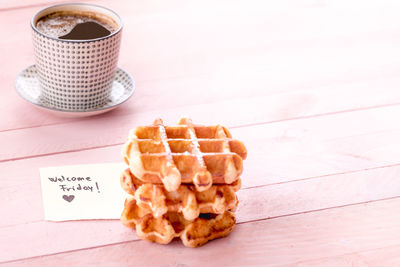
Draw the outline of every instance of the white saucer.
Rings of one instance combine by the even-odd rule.
[[[15,81],[15,89],[22,98],[38,107],[46,110],[63,117],[83,117],[96,115],[107,112],[117,107],[130,98],[135,89],[134,79],[131,75],[120,68],[117,68],[110,96],[106,104],[97,108],[83,111],[74,111],[57,109],[47,104],[41,96],[41,86],[40,86],[35,65],[32,65],[23,70],[17,77]]]

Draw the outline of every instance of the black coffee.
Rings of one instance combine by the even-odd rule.
[[[117,25],[111,18],[105,17],[93,12],[56,12],[47,15],[39,19],[36,24],[36,28],[43,33],[54,38],[74,40],[89,40],[104,37],[109,35],[117,29]]]

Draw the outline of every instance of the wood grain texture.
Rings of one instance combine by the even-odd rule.
[[[293,264],[285,265],[280,265],[278,266],[295,267],[311,267],[322,266],[333,267],[337,266],[350,267],[366,267],[377,266],[394,267],[399,265],[400,259],[400,246],[391,246],[382,248],[356,252],[356,253],[347,254],[339,256],[323,258],[318,259],[309,261],[304,261]]]
[[[10,263],[10,266],[23,266],[27,264],[46,266],[61,264],[79,266],[95,265],[102,266],[132,265],[139,266],[157,265],[180,266],[222,266],[226,265],[235,266],[255,265],[260,266],[274,266],[296,264],[317,258],[329,258],[364,251],[378,249],[384,246],[400,246],[400,233],[399,229],[400,219],[399,213],[393,212],[400,204],[400,199],[395,199],[375,202],[284,217],[241,224],[237,225],[235,230],[228,237],[211,242],[205,246],[197,249],[188,249],[178,242],[174,242],[167,246],[154,244],[144,241],[136,241],[96,248],[89,248],[84,250],[69,252]],[[382,252],[379,257],[390,256],[391,252]],[[222,255],[229,252],[229,256]]]
[[[382,167],[399,163],[399,149],[396,142],[398,133],[396,120],[387,115],[394,113],[398,107],[370,110],[284,122],[243,127],[232,129],[233,136],[244,142],[251,153],[245,163],[245,168],[243,176],[243,188],[251,187],[329,175]],[[120,155],[121,145],[74,152],[0,163],[0,173],[8,174],[2,176],[2,184],[0,198],[8,203],[10,214],[1,224],[8,225],[40,220],[42,215],[40,195],[39,168],[49,166],[107,162],[118,162],[122,160]],[[25,205],[30,207],[24,217],[11,211]],[[81,134],[72,132],[77,148],[82,147]],[[60,134],[58,142],[59,146],[63,146],[66,138]],[[43,143],[51,138],[42,136]],[[87,135],[88,142],[96,139]],[[108,135],[114,138],[112,130]],[[397,170],[395,165],[391,170]],[[32,138],[32,134],[25,137]],[[362,175],[361,171],[355,175]],[[368,122],[373,122],[372,127]]]
[[[267,172],[271,172],[275,167],[279,167],[279,173],[269,173],[269,176],[284,176],[285,166],[290,163],[291,168],[286,168],[288,172],[292,172],[295,166],[299,172],[309,172],[299,175],[308,177],[399,163],[398,158],[399,151],[397,139],[399,120],[396,115],[400,110],[400,106],[371,109],[307,118],[285,122],[256,125],[252,126],[250,132],[248,127],[242,127],[248,122],[255,124],[261,121],[263,115],[255,110],[254,119],[251,113],[229,117],[228,113],[239,114],[233,106],[225,113],[213,114],[212,110],[204,111],[200,107],[190,114],[196,123],[211,124],[221,122],[225,125],[233,127],[232,132],[233,136],[246,144],[250,152],[249,159],[246,164],[251,164],[249,169],[256,168],[262,177]],[[148,124],[160,113],[153,112],[139,117],[126,116],[117,121],[110,117],[105,121],[97,118],[84,122],[79,122],[10,131],[0,133],[0,160],[5,161],[69,151],[73,151],[113,145],[120,145],[126,140],[128,131],[137,125]],[[175,123],[180,116],[178,112],[164,113],[167,123]],[[268,171],[260,162],[268,161]],[[250,110],[256,106],[255,101],[249,103]],[[311,164],[314,168],[303,168]]]
[[[29,23],[31,16],[46,3],[40,0],[30,0],[25,3],[6,0],[0,3],[0,24],[5,25],[0,46],[3,67],[0,76],[3,102],[0,106],[0,206],[3,216],[0,222],[0,262],[13,266],[53,266],[74,265],[119,266],[123,265],[214,266],[400,266],[400,216],[397,211],[400,203],[400,148],[398,140],[400,133],[400,89],[399,50],[400,4],[393,0],[375,1],[311,0],[255,1],[182,1],[95,1],[119,12],[125,24],[119,65],[135,76],[137,89],[132,99],[116,110],[100,116],[75,120],[60,118],[34,108],[19,97],[12,86],[17,73],[34,62]],[[135,234],[116,220],[63,222],[55,223],[44,221],[38,167],[121,161],[120,149],[130,129],[137,125],[151,123],[154,118],[162,116],[169,125],[183,115],[191,116],[195,122],[207,124],[221,123],[231,128],[233,136],[246,144],[250,154],[244,165],[243,188],[239,193],[240,204],[237,214],[239,224],[228,238],[214,241],[196,250],[184,248],[178,241],[164,247],[138,240]]]
[[[319,178],[239,190],[238,195],[240,203],[237,213],[237,219],[239,223],[289,215],[323,209],[396,197],[400,197],[400,187],[398,183],[398,177],[400,173],[400,167],[391,167],[354,173],[328,176]],[[40,189],[32,186],[31,191],[25,190],[8,195],[8,203],[7,210],[14,210],[22,206],[27,207],[23,215],[17,214],[2,221],[0,227],[4,231],[0,238],[0,244],[20,244],[18,248],[11,246],[2,246],[0,250],[0,261],[3,261],[56,253],[88,247],[99,246],[129,240],[137,239],[134,234],[129,234],[129,230],[122,226],[119,221],[113,221],[98,223],[93,227],[93,222],[72,222],[56,223],[42,221],[42,211],[40,195]],[[25,204],[28,199],[30,204]]]
[[[282,265],[278,266],[285,267],[314,267],[319,266],[334,267],[338,266],[349,267],[367,267],[376,266],[395,267],[399,265],[400,259],[400,246],[394,246],[392,247],[387,247],[378,249],[374,249],[365,251],[360,251],[355,253],[347,254],[340,256],[324,258],[309,261],[299,262],[294,264]]]
[[[398,246],[393,246],[385,247],[378,249],[360,252],[358,253],[363,260],[365,262],[370,266],[383,266],[394,267],[399,265],[400,261],[400,246],[396,245]]]
[[[229,5],[207,1],[200,5],[194,1],[180,1],[168,6],[159,1],[133,2],[117,1],[113,2],[97,1],[114,9],[123,17],[125,26],[119,65],[134,75],[138,88],[132,100],[113,114],[134,114],[156,110],[160,113],[167,109],[249,97],[262,96],[277,97],[281,94],[293,92],[286,103],[283,97],[279,108],[273,107],[269,110],[291,109],[278,117],[288,118],[304,114],[316,114],[372,106],[399,103],[398,80],[399,71],[396,67],[400,60],[396,49],[398,41],[394,36],[396,29],[398,18],[396,11],[388,9],[383,13],[377,13],[373,7],[365,7],[355,22],[353,9],[338,9],[330,2],[325,6],[307,6],[307,2],[288,1],[284,4],[268,7],[261,1],[255,1],[250,4],[245,1],[231,1]],[[0,114],[14,114],[5,116],[0,121],[0,131],[60,123],[71,120],[58,118],[36,109],[21,99],[12,88],[16,74],[34,62],[28,22],[39,6],[2,12],[0,23],[14,25],[6,28],[3,34],[10,37],[0,43],[1,51],[7,51],[2,60],[7,67],[0,75],[4,89],[3,96],[9,100],[0,106]],[[306,96],[296,97],[298,92],[306,90]],[[324,101],[317,101],[321,90]],[[341,23],[337,23],[336,17],[341,16]],[[357,98],[348,95],[353,91]],[[337,92],[337,98],[332,98]]]

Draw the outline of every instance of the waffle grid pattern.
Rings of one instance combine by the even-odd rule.
[[[192,221],[187,221],[181,213],[169,212],[161,217],[157,218],[152,215],[151,210],[147,210],[139,207],[133,197],[126,198],[124,211],[121,216],[121,222],[128,227],[136,229],[136,233],[138,237],[152,242],[156,242],[160,244],[167,244],[171,242],[174,237],[179,237],[184,245],[188,247],[198,247],[213,239],[220,238],[228,235],[234,228],[236,220],[234,213],[227,211],[225,213],[217,215],[204,215]]]
[[[246,158],[247,154],[246,148],[240,141],[232,139],[230,132],[224,126],[206,126],[194,125],[190,119],[182,118],[176,126],[165,126],[161,119],[156,119],[152,126],[140,126],[131,131],[129,137],[123,149],[123,157],[129,167],[122,174],[120,178],[121,186],[130,196],[126,199],[120,221],[125,225],[136,230],[138,237],[150,241],[162,244],[169,244],[174,237],[179,237],[185,246],[198,247],[213,239],[227,236],[234,228],[236,219],[234,213],[238,204],[236,193],[241,187],[242,160]]]
[[[239,177],[242,171],[242,161],[246,156],[246,150],[244,146],[240,141],[232,139],[228,130],[224,127],[219,125],[215,126],[197,126],[193,125],[190,119],[182,118],[177,126],[165,126],[161,120],[157,119],[152,126],[144,126],[138,127],[131,132],[130,137],[125,146],[124,153],[124,158],[134,175],[143,181],[155,183],[163,183],[168,191],[175,191],[181,183],[193,183],[198,191],[203,191],[218,183],[231,184]]]
[[[151,210],[154,217],[158,218],[169,212],[178,212],[182,213],[185,219],[190,221],[195,219],[202,213],[207,213],[222,214],[226,211],[235,211],[238,204],[238,200],[235,194],[241,187],[241,180],[239,179],[232,184],[228,185],[223,184],[219,185],[214,185],[206,191],[200,192],[196,191],[193,185],[183,184],[175,192],[168,192],[162,184],[155,185],[150,183],[145,183],[136,178],[127,168],[122,174],[120,180],[122,189],[126,192],[134,197],[139,207],[146,209]]]

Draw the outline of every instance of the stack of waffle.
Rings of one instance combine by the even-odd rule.
[[[174,237],[180,237],[184,245],[190,247],[198,247],[213,239],[226,236],[233,230],[235,223],[235,217],[234,212],[238,204],[238,200],[235,194],[241,187],[242,159],[246,158],[247,153],[245,147],[240,141],[232,139],[228,130],[222,126],[205,126],[193,125],[190,119],[182,118],[176,126],[164,126],[162,120],[158,119],[150,126],[140,126],[131,131],[129,138],[124,147],[123,152],[124,160],[129,166],[121,176],[121,186],[129,195],[125,202],[121,220],[124,225],[136,229],[137,236],[143,239],[167,245]]]

